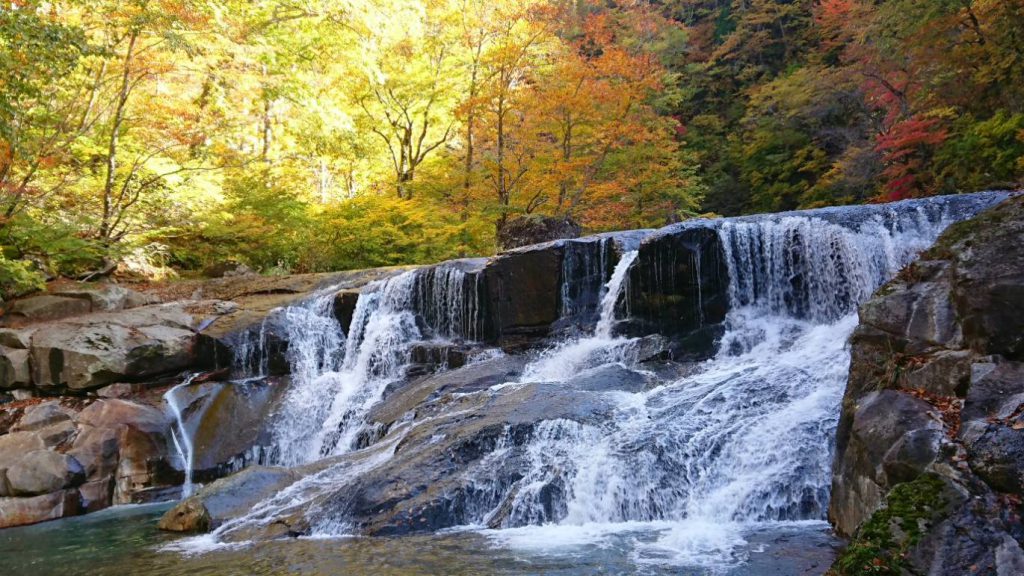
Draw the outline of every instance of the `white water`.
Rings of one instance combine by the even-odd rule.
[[[410,271],[366,287],[359,296],[347,339],[333,314],[333,289],[299,307],[288,308],[286,319],[291,343],[288,350],[293,382],[276,416],[273,432],[273,461],[277,464],[294,466],[351,450],[357,435],[364,423],[363,416],[380,398],[387,385],[402,376],[410,343],[421,338],[411,306],[416,279],[416,271]]]
[[[503,504],[499,509],[468,502],[469,524],[486,525],[497,519],[503,530],[484,531],[496,544],[534,550],[597,543],[609,535],[642,531],[656,536],[637,539],[633,552],[636,563],[664,562],[719,570],[744,562],[749,554],[745,536],[756,527],[822,522],[827,508],[833,437],[849,363],[846,341],[856,324],[855,307],[933,241],[949,221],[940,202],[913,207],[857,209],[876,214],[853,223],[796,215],[718,221],[709,224],[717,229],[729,275],[730,308],[717,354],[682,377],[641,393],[605,392],[615,408],[608,418],[595,422],[556,420],[538,423],[526,444],[516,445],[510,434],[485,458],[472,482],[477,493]],[[293,366],[308,367],[292,384],[295,389],[307,382],[308,394],[289,403],[297,420],[279,427],[280,462],[299,463],[350,450],[367,410],[380,399],[385,387],[401,377],[408,345],[421,337],[415,319],[418,284],[412,272],[389,280],[360,297],[351,331],[340,353],[324,339],[310,339],[311,361],[292,358]],[[520,382],[570,383],[575,376],[611,363],[635,367],[627,339],[613,336],[616,314],[636,252],[625,253],[598,298],[600,316],[593,335],[567,340],[540,355],[526,368]],[[338,465],[308,477],[259,506],[245,518],[231,523],[231,529],[247,529],[301,509],[326,491],[338,492],[357,474],[388,460],[403,435],[393,429],[382,441],[359,453],[354,465]],[[432,296],[435,335],[457,337],[466,317],[436,315],[462,299]],[[507,466],[517,466],[523,477],[510,487],[493,480]],[[436,274],[431,282],[447,291],[464,289],[464,280]],[[350,528],[333,522],[314,526],[317,535],[345,534]],[[326,305],[309,304],[321,312],[294,324],[300,333],[317,323],[310,319],[330,312]],[[426,419],[397,427],[427,425]]]
[[[851,228],[798,216],[717,223],[729,272],[731,306],[718,355],[702,364],[694,374],[643,393],[611,392],[617,407],[611,420],[594,425],[562,420],[538,425],[525,449],[530,468],[512,489],[516,500],[502,526],[514,529],[486,532],[497,544],[531,549],[564,546],[566,542],[593,542],[613,532],[635,532],[642,525],[659,535],[654,541],[638,542],[633,553],[638,564],[650,561],[725,569],[747,560],[744,534],[761,525],[825,520],[828,501],[834,433],[849,365],[848,338],[856,324],[855,306],[934,241],[949,220],[920,210],[869,219]],[[566,381],[603,363],[624,362],[622,339],[611,338],[608,327],[616,296],[610,288],[602,300],[602,318],[595,336],[559,345],[528,366],[522,381]],[[564,486],[562,501],[551,504],[551,486]],[[625,276],[629,263],[614,272]]]
[[[189,386],[200,373],[188,375],[184,381],[168,390],[163,396],[175,419],[175,429],[172,429],[171,437],[178,454],[184,473],[184,480],[181,492],[181,497],[186,498],[194,492],[193,474],[194,464],[194,448],[193,441],[184,420],[184,410],[186,406],[180,404],[174,392]]]
[[[586,368],[625,361],[629,355],[631,339],[616,337],[612,334],[616,321],[616,307],[628,282],[628,271],[637,257],[639,251],[633,250],[624,253],[617,263],[608,282],[601,287],[598,321],[592,335],[569,339],[544,352],[527,366],[519,380],[523,383],[534,382],[554,382],[566,380],[578,374]]]

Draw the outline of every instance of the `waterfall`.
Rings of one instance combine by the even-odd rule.
[[[283,309],[280,314],[286,329],[289,344],[286,355],[291,371],[289,387],[276,413],[271,433],[272,437],[270,458],[273,463],[293,465],[315,459],[320,451],[309,445],[309,439],[316,435],[327,416],[330,405],[325,395],[332,392],[334,384],[327,375],[338,373],[345,356],[346,337],[332,310],[336,291],[326,290],[303,303]]]
[[[383,281],[372,283],[359,295],[347,339],[334,316],[332,306],[335,290],[331,289],[301,306],[289,308],[285,316],[289,337],[288,358],[292,368],[292,382],[273,423],[271,461],[277,464],[293,466],[350,450],[359,431],[364,423],[362,417],[381,397],[387,385],[402,376],[410,343],[420,338],[413,307],[418,271],[409,271]]]
[[[956,207],[927,205],[875,209],[865,217],[846,219],[810,214],[721,220],[704,223],[716,229],[728,268],[730,308],[717,355],[695,366],[690,375],[641,393],[611,392],[617,406],[610,419],[597,424],[558,420],[537,425],[523,450],[528,467],[521,480],[507,490],[514,500],[499,525],[506,528],[556,522],[562,531],[588,530],[611,523],[668,522],[657,541],[638,545],[638,555],[690,554],[683,561],[704,565],[738,562],[743,530],[763,523],[824,520],[828,504],[834,434],[849,364],[846,342],[856,325],[856,307],[936,239],[947,225],[958,218]],[[602,317],[594,337],[557,346],[526,369],[529,378],[568,381],[600,362],[622,362],[621,343],[608,335],[616,295],[610,287],[624,275],[635,254],[627,254],[616,269],[602,300]],[[503,542],[534,538],[519,530],[495,537]],[[472,521],[490,523],[500,509],[491,510]],[[511,465],[496,454],[492,470]]]
[[[645,384],[628,390],[578,388],[601,397],[601,414],[508,425],[468,469],[452,468],[469,486],[451,513],[468,525],[501,528],[490,536],[505,544],[575,533],[589,539],[604,531],[633,530],[641,524],[656,535],[633,543],[636,562],[667,557],[689,565],[729,567],[742,561],[748,532],[759,527],[824,521],[828,504],[834,434],[849,365],[847,341],[857,322],[856,307],[936,239],[943,228],[992,204],[992,197],[975,196],[682,223],[654,234],[670,234],[691,227],[703,227],[700,250],[718,249],[728,277],[728,309],[711,359],[665,367],[639,363],[633,351],[645,339],[616,336],[615,325],[629,318],[630,267],[640,266],[644,245],[630,246],[608,274],[604,241],[566,250],[562,273],[562,320],[572,317],[577,331],[531,358],[517,381],[453,395],[456,406],[460,397],[507,394],[506,387],[575,386],[573,380],[613,365],[612,378],[628,369],[643,374]],[[371,407],[382,399],[388,386],[404,379],[410,346],[424,338],[474,340],[482,333],[480,275],[457,262],[403,274],[367,286],[359,296],[347,338],[333,316],[331,290],[287,312],[292,383],[275,423],[275,462],[293,465],[351,451]],[[358,475],[389,461],[409,431],[447,417],[444,396],[423,415],[411,410],[373,445],[306,477],[217,533],[266,525],[287,514],[305,514],[315,534],[344,534],[345,500]],[[694,258],[695,307],[716,296],[701,290],[700,257],[679,247],[681,257]]]
[[[413,310],[420,316],[435,338],[450,340],[462,339],[472,341],[479,340],[483,332],[483,318],[480,298],[482,274],[468,274],[455,262],[450,262],[419,272],[416,278],[416,289],[412,303]]]
[[[245,378],[261,378],[267,376],[269,365],[269,352],[267,344],[267,324],[268,318],[265,317],[258,326],[253,326],[239,334],[238,339],[233,348],[235,370]]]
[[[623,289],[626,284],[628,270],[639,255],[637,250],[632,250],[623,254],[613,271],[612,276],[604,288],[600,303],[598,324],[595,329],[595,337],[602,338],[611,338],[616,318],[616,307],[622,296]]]
[[[545,351],[534,361],[528,364],[519,382],[554,381],[563,381],[579,373],[586,368],[624,361],[629,351],[630,339],[612,337],[613,328],[616,322],[616,308],[628,283],[628,272],[638,255],[638,250],[631,250],[624,253],[617,263],[608,282],[600,287],[598,300],[599,317],[592,335],[568,339]]]
[[[184,421],[184,411],[187,405],[181,405],[176,397],[175,392],[180,389],[187,388],[200,373],[188,375],[182,382],[168,390],[163,396],[175,419],[175,427],[171,432],[171,438],[176,450],[184,472],[184,480],[181,492],[182,499],[191,496],[194,490],[193,478],[194,458],[194,448],[192,439]]]

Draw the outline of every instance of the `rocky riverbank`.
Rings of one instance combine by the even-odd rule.
[[[852,339],[852,363],[839,426],[829,516],[839,533],[854,537],[849,547],[834,569],[841,574],[860,574],[872,571],[934,575],[995,574],[1002,576],[1024,573],[1024,525],[1021,521],[1024,492],[1024,198],[1019,197],[968,221],[951,226],[934,246],[860,308],[860,323]]]

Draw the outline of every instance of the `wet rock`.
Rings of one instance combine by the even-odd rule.
[[[189,396],[184,400],[186,425],[192,432],[194,477],[200,481],[212,480],[233,471],[243,464],[248,464],[251,459],[250,451],[267,432],[268,427],[273,425],[272,414],[276,404],[287,389],[288,379],[268,379],[251,382],[210,382],[188,388]],[[224,430],[231,430],[232,434],[224,434]]]
[[[717,231],[709,227],[696,225],[659,232],[647,238],[642,244],[636,261],[630,269],[628,299],[629,318],[620,324],[620,331],[628,335],[639,336],[659,333],[673,341],[673,357],[679,359],[702,359],[714,354],[716,340],[722,333],[722,323],[728,308],[728,275]]]
[[[90,513],[110,507],[113,502],[113,478],[108,476],[94,481],[87,482],[78,487],[82,512],[85,513]]]
[[[35,322],[55,320],[77,315],[88,314],[92,309],[90,302],[86,299],[46,294],[30,297],[15,301],[7,312],[9,316],[22,321]]]
[[[442,372],[404,384],[389,391],[384,402],[379,403],[372,408],[367,417],[369,421],[390,426],[423,403],[437,399],[445,394],[478,392],[493,386],[516,381],[526,363],[524,357],[503,355],[496,358],[480,361],[455,370]]]
[[[163,515],[158,525],[161,530],[180,532],[205,532],[216,528],[228,519],[243,515],[260,501],[277,493],[300,478],[299,473],[288,469],[259,466],[254,466],[228,477],[219,480],[203,488],[195,495],[184,500]]]
[[[559,317],[561,291],[562,245],[556,244],[542,247],[535,247],[506,253],[494,259],[484,270],[484,282],[486,286],[491,318],[488,324],[488,340],[511,346],[526,344],[550,333],[551,326]]]
[[[600,392],[613,391],[620,391],[634,393],[641,392],[647,389],[652,383],[646,376],[617,364],[613,364],[586,371],[566,383],[581,390]]]
[[[424,342],[413,346],[410,351],[410,366],[407,372],[408,376],[418,376],[439,370],[456,369],[464,366],[467,362],[472,349],[468,346],[443,343]]]
[[[612,406],[599,395],[567,387],[544,384],[527,384],[492,392],[463,395],[442,395],[416,410],[416,424],[405,433],[399,424],[389,433],[402,435],[392,458],[353,477],[350,482],[323,496],[286,523],[290,531],[299,532],[315,521],[322,522],[336,516],[355,523],[360,531],[373,535],[390,535],[441,529],[478,520],[477,515],[487,510],[501,508],[501,486],[508,487],[521,478],[525,446],[543,421],[565,421],[567,426],[592,425],[606,418]],[[549,497],[551,509],[565,504],[555,483],[543,492]],[[386,437],[367,451],[385,450],[388,441]],[[492,520],[499,524],[515,524],[508,517],[499,515]],[[374,457],[363,452],[358,457],[366,459]],[[501,458],[489,458],[500,449]]]
[[[350,328],[352,320],[360,293],[358,290],[349,289],[340,291],[335,295],[333,311],[336,318],[342,328],[347,334]]]

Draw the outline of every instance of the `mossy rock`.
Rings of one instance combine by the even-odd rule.
[[[884,574],[904,574],[908,569],[905,560],[907,553],[918,543],[929,528],[948,516],[951,489],[943,478],[929,473],[920,476],[912,481],[896,485],[888,494],[884,506],[875,512],[859,530],[854,538],[833,565],[829,573],[836,576],[854,576]]]

